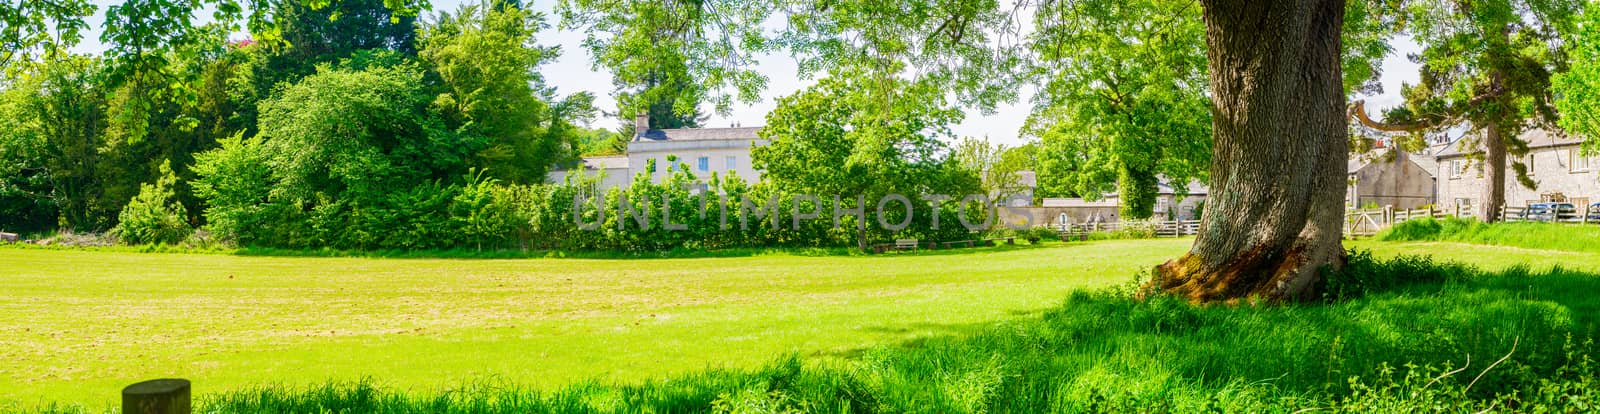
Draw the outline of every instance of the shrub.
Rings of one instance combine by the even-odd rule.
[[[1375,258],[1368,250],[1349,250],[1345,267],[1340,270],[1323,274],[1323,299],[1330,302],[1347,300],[1409,284],[1442,282],[1462,279],[1477,270],[1470,266],[1457,263],[1436,263],[1429,256],[1399,256],[1388,259]]]
[[[1060,240],[1061,235],[1055,228],[1047,226],[1037,226],[1019,232],[1019,235],[1027,240],[1032,244],[1038,244],[1045,240]]]
[[[161,175],[154,184],[141,184],[141,190],[125,207],[119,215],[119,224],[111,232],[124,244],[175,244],[187,238],[192,230],[185,220],[187,213],[184,207],[177,200],[173,187],[178,180],[167,161],[160,166]]]

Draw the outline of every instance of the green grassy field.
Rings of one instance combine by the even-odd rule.
[[[1042,310],[1059,307],[1072,292],[1127,283],[1137,271],[1182,253],[1190,241],[1167,239],[907,255],[807,257],[777,255],[727,258],[602,260],[598,259],[470,260],[256,257],[10,249],[0,250],[0,346],[0,408],[74,402],[95,410],[113,404],[119,387],[141,379],[175,376],[193,379],[200,395],[268,385],[302,386],[368,378],[385,389],[431,394],[473,383],[503,383],[549,390],[590,379],[627,383],[671,377],[716,368],[751,369],[793,352],[815,362],[856,357],[884,345],[978,334],[1003,321],[1036,318]],[[1357,242],[1380,256],[1425,253],[1494,270],[1516,266],[1600,269],[1600,254],[1458,244]]]
[[[504,380],[543,388],[589,379],[630,381],[715,367],[742,367],[765,363],[782,354],[835,355],[1012,316],[1059,303],[1068,291],[1128,281],[1137,269],[1183,249],[1184,241],[1124,242],[1004,251],[853,257],[768,256],[737,258],[608,260],[573,259],[479,260],[242,257],[223,255],[150,254],[7,249],[0,253],[0,348],[0,400],[30,405],[46,401],[109,404],[123,385],[139,379],[170,376],[191,378],[201,393],[267,383],[297,384],[371,377],[388,386],[431,391],[479,380]]]

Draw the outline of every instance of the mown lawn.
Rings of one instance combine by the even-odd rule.
[[[603,260],[578,259],[476,260],[245,257],[222,255],[156,254],[0,249],[0,400],[29,406],[44,402],[72,402],[95,406],[114,402],[121,386],[140,379],[175,376],[193,379],[199,394],[267,383],[303,384],[370,377],[385,385],[430,392],[474,381],[498,380],[543,387],[590,379],[632,381],[716,367],[743,367],[762,364],[784,354],[841,355],[869,346],[936,334],[1058,304],[1070,290],[1127,282],[1138,269],[1184,249],[1185,241],[1167,240],[1151,242],[1114,242],[1048,248],[864,257],[767,256],[736,258]]]
[[[1111,241],[1032,248],[858,257],[763,256],[735,258],[600,260],[593,259],[461,260],[254,257],[3,249],[0,254],[0,388],[0,408],[75,402],[94,409],[112,405],[121,386],[141,379],[175,376],[193,379],[200,395],[275,384],[298,386],[370,378],[381,387],[430,394],[472,383],[505,383],[550,389],[590,379],[626,383],[699,372],[707,368],[752,368],[794,352],[810,360],[852,358],[875,346],[978,333],[999,321],[1037,317],[1036,312],[1060,306],[1071,292],[1127,283],[1137,271],[1182,253],[1189,240]],[[1460,244],[1356,242],[1380,256],[1421,253],[1496,270],[1520,265],[1600,270],[1600,255]]]

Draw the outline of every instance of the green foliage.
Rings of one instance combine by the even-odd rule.
[[[1600,4],[1590,1],[1586,6],[1565,39],[1570,48],[1570,66],[1567,71],[1556,75],[1552,82],[1553,93],[1556,99],[1555,104],[1561,115],[1560,126],[1568,132],[1584,139],[1584,147],[1590,154],[1600,150]]]
[[[445,119],[459,134],[483,137],[489,145],[475,153],[473,165],[502,181],[519,184],[543,183],[549,166],[573,156],[578,152],[573,137],[578,131],[573,122],[586,120],[592,116],[592,97],[584,92],[558,101],[537,70],[539,66],[554,60],[560,53],[555,47],[537,46],[534,42],[535,33],[545,28],[542,16],[502,2],[495,2],[487,9],[467,4],[454,14],[441,12],[437,21],[424,27],[420,35],[421,56],[444,81],[447,90],[432,99],[432,107],[450,114]]]
[[[160,170],[162,175],[152,184],[142,184],[140,191],[124,208],[119,215],[119,224],[111,232],[124,244],[175,244],[182,241],[190,235],[193,230],[186,221],[187,213],[184,207],[177,200],[173,187],[177,182],[177,177],[172,171],[168,163],[163,163]]]
[[[746,63],[769,48],[762,24],[773,11],[772,4],[762,1],[716,0],[681,4],[647,1],[561,0],[555,6],[563,29],[581,29],[586,35],[584,45],[593,57],[595,66],[609,69],[619,90],[618,102],[626,125],[632,125],[632,116],[642,110],[650,111],[652,127],[665,128],[694,125],[700,103],[709,101],[718,112],[729,113],[735,100],[755,103],[766,84],[766,78]]]
[[[31,141],[41,152],[43,177],[51,183],[50,189],[32,194],[34,199],[54,207],[59,216],[57,224],[60,228],[92,231],[110,229],[118,212],[133,192],[105,191],[105,170],[117,171],[119,166],[100,150],[104,146],[107,111],[106,91],[98,81],[102,67],[96,59],[79,56],[63,56],[32,65],[20,78],[8,85],[5,93],[12,112],[8,134],[20,145]]]
[[[84,30],[90,28],[83,18],[95,14],[96,6],[85,0],[51,1],[21,1],[0,3],[0,70],[9,70],[13,62],[30,59],[35,52],[53,56],[62,54],[80,41]]]
[[[752,149],[752,163],[774,188],[822,197],[861,195],[870,204],[892,193],[906,196],[919,212],[916,217],[931,218],[933,205],[919,200],[924,195],[974,195],[981,185],[977,175],[938,155],[945,150],[942,140],[950,138],[948,126],[959,118],[960,112],[944,104],[944,92],[926,83],[913,83],[895,78],[863,79],[836,73],[801,92],[781,99],[760,133],[770,144]],[[858,226],[857,244],[864,249],[870,240],[884,238],[878,225]],[[866,223],[899,223],[898,217],[879,216],[875,205],[847,204],[868,210]],[[940,215],[948,215],[956,202],[944,203]],[[955,220],[940,220],[951,228],[958,227]]]
[[[1066,189],[1051,189],[1052,194],[1071,193],[1094,199],[1113,189],[1120,191],[1121,217],[1144,220],[1152,216],[1161,176],[1180,189],[1193,180],[1205,180],[1210,165],[1211,121],[1204,29],[1197,4],[1181,1],[1149,0],[1132,2],[1080,2],[1052,3],[1035,14],[1037,24],[1057,23],[1082,29],[1045,31],[1033,46],[1049,76],[1039,95],[1027,129],[1044,142],[1046,157],[1060,157],[1041,172],[1053,175],[1045,179],[1052,187],[1071,186]]]
[[[578,155],[584,157],[593,156],[620,155],[625,154],[629,136],[607,129],[596,129],[582,128],[574,132]]]
[[[1033,227],[1018,232],[1018,235],[1024,238],[1032,244],[1038,244],[1047,241],[1061,241],[1061,235],[1057,229],[1046,226],[1041,226],[1037,227]]]
[[[204,214],[208,228],[228,240],[262,240],[271,238],[263,231],[270,229],[268,212],[284,214],[294,207],[280,204],[264,204],[273,185],[272,171],[268,161],[266,149],[259,138],[246,139],[238,135],[221,141],[220,148],[196,155],[194,170],[198,177],[193,185],[196,194],[207,202]]]
[[[981,192],[990,196],[997,200],[1010,200],[1016,197],[1026,188],[1021,172],[1030,170],[1034,162],[1031,144],[1013,148],[969,137],[958,142],[951,150],[951,157],[958,167],[970,174],[980,178]]]
[[[1476,270],[1468,266],[1452,263],[1439,264],[1427,256],[1399,256],[1387,259],[1377,258],[1369,250],[1349,250],[1345,266],[1341,270],[1325,272],[1322,289],[1324,300],[1331,302],[1350,300],[1371,294],[1377,294],[1408,285],[1465,281]]]
[[[0,228],[8,232],[36,232],[55,228],[57,211],[51,196],[52,184],[48,166],[51,160],[47,156],[48,144],[38,129],[32,128],[24,121],[28,116],[29,91],[16,89],[0,88],[0,160],[6,160],[0,166]]]

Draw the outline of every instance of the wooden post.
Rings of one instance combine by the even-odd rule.
[[[191,404],[190,381],[182,379],[157,379],[134,384],[122,389],[122,414],[191,414]]]

